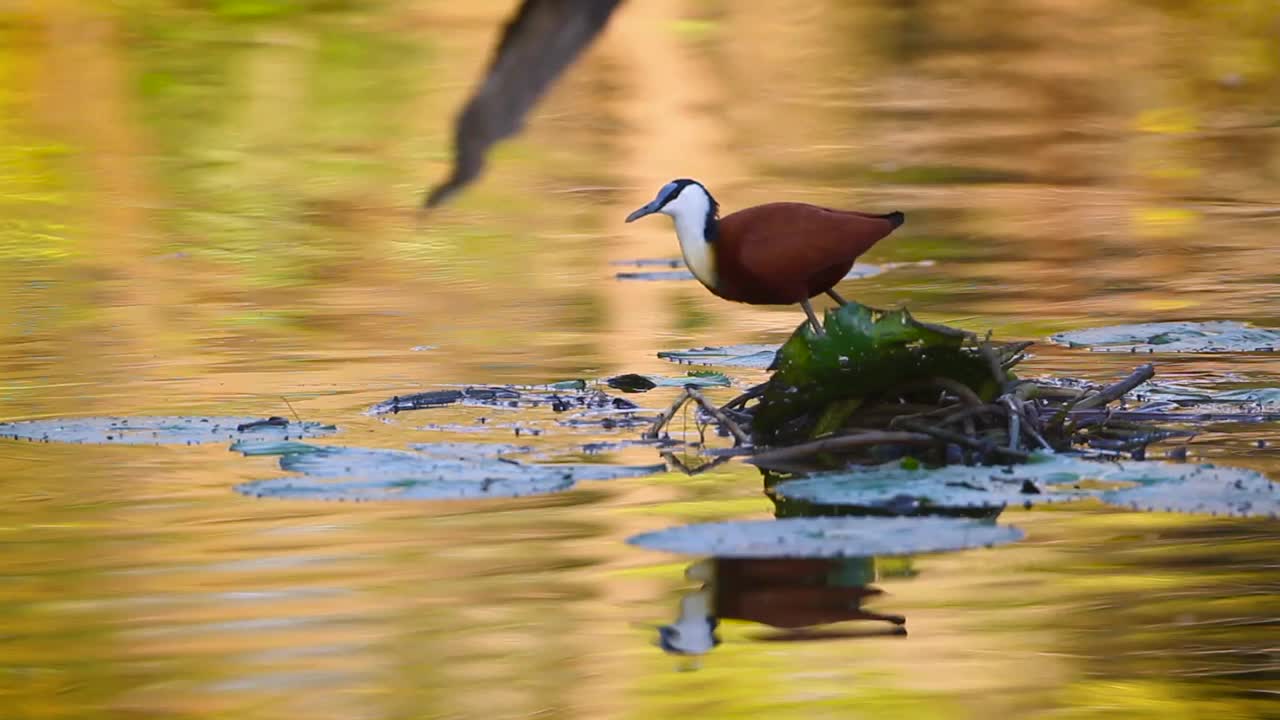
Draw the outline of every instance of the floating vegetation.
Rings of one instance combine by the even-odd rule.
[[[1139,393],[1135,393],[1135,399],[1145,402],[1167,402],[1182,407],[1201,407],[1207,405],[1253,406],[1260,408],[1280,407],[1280,387],[1261,387],[1221,390],[1205,387],[1171,383],[1148,383]]]
[[[1102,386],[1083,383],[1067,388],[1056,380],[1019,380],[1014,371],[1032,342],[996,344],[961,330],[917,321],[904,309],[885,311],[850,303],[825,314],[825,333],[817,334],[804,322],[777,353],[776,370],[768,380],[715,409],[700,399],[706,421],[713,421],[743,444],[759,447],[751,461],[761,467],[789,471],[837,468],[851,463],[876,464],[908,455],[930,465],[1026,462],[1032,451],[1086,449],[1113,456],[1142,456],[1148,444],[1188,433],[1155,423],[1173,416],[1158,413],[1154,423],[1140,422],[1109,407],[1155,376],[1153,365],[1143,365],[1113,384]],[[658,437],[677,409],[697,391],[690,389],[656,419],[645,436]]]
[[[1102,498],[1107,503],[1148,511],[1178,512],[1247,517],[1280,518],[1280,489],[1263,475],[1245,470],[1207,466],[1198,467],[1185,475],[1180,483],[1144,483],[1130,488],[1103,493]]]
[[[679,351],[660,351],[657,356],[675,363],[758,369],[769,369],[772,365],[779,347],[775,345],[757,344],[743,344],[718,347],[709,347]]]
[[[1132,506],[1237,515],[1271,515],[1276,508],[1272,485],[1265,477],[1249,471],[1142,461],[1151,443],[1193,435],[1197,420],[1263,421],[1273,416],[1259,412],[1187,413],[1184,407],[1202,401],[1261,407],[1274,398],[1270,388],[1237,389],[1223,393],[1188,393],[1166,386],[1148,386],[1156,371],[1145,364],[1106,386],[1064,379],[1020,379],[1015,371],[1031,342],[996,344],[963,331],[917,321],[905,310],[878,310],[850,303],[826,314],[822,335],[803,323],[778,352],[770,379],[716,408],[690,388],[651,424],[645,436],[658,439],[677,410],[690,399],[701,406],[700,422],[715,423],[740,446],[754,446],[749,461],[766,470],[803,473],[855,466],[859,469],[782,482],[775,489],[780,502],[802,512],[912,516],[935,514],[991,517],[1008,505],[1024,506],[1092,497]],[[1132,410],[1123,409],[1126,398],[1167,398]],[[1170,452],[1185,458],[1185,445]]]
[[[230,446],[230,451],[238,452],[247,457],[258,456],[275,456],[293,453],[305,453],[318,451],[323,447],[296,441],[259,441],[252,440],[248,441],[237,441]]]
[[[1206,353],[1274,351],[1280,347],[1280,329],[1262,328],[1234,321],[1189,322],[1180,321],[1123,325],[1084,329],[1054,334],[1049,338],[1054,342],[1072,347],[1087,348],[1097,352],[1166,353]]]
[[[828,558],[865,557],[940,552],[991,546],[1020,540],[1023,534],[1019,529],[971,519],[934,517],[920,518],[819,517],[752,521],[734,521],[687,525],[630,537],[628,543],[649,549],[682,554],[737,558]]]
[[[901,463],[785,481],[775,486],[774,491],[783,498],[827,506],[898,515],[913,515],[966,508],[999,509],[1008,505],[1028,507],[1035,504],[1076,500],[1094,497],[1109,503],[1160,510],[1177,510],[1215,514],[1274,516],[1280,496],[1266,477],[1252,471],[1234,468],[1145,461],[1107,462],[1062,455],[1035,458],[1030,463],[1000,467],[949,466],[932,469],[902,467]]]
[[[1006,373],[993,365],[967,332],[916,321],[905,309],[882,311],[851,303],[825,314],[825,332],[819,335],[802,325],[778,352],[777,369],[764,390],[751,420],[758,443],[771,444],[822,435],[838,428],[869,401],[876,397],[919,401],[937,397],[939,393],[954,392],[960,401],[980,404],[998,395]]]
[[[279,441],[328,435],[338,431],[335,426],[312,422],[297,422],[280,418],[173,416],[139,416],[135,417],[92,417],[31,420],[0,423],[0,438],[18,440],[83,444],[126,444],[130,445],[197,444],[216,442]]]
[[[494,459],[516,455],[527,455],[534,451],[533,447],[526,445],[519,445],[503,443],[453,442],[430,442],[426,443],[414,443],[409,446],[412,450],[429,456],[461,460],[488,459]]]
[[[655,375],[643,375],[631,373],[614,376],[607,379],[606,383],[609,387],[630,393],[643,392],[659,387],[727,387],[731,385],[730,379],[722,373],[713,371],[691,371],[683,377],[671,377]]]
[[[914,515],[955,508],[999,509],[1009,505],[1022,506],[1083,498],[1103,491],[1080,488],[1081,481],[1101,477],[1109,467],[1104,464],[1067,456],[1051,456],[1038,462],[998,467],[953,465],[927,469],[898,462],[844,472],[820,474],[804,479],[786,481],[776,485],[773,492],[789,500],[803,500],[814,504],[866,509],[896,515]]]
[[[483,407],[508,408],[526,408],[547,407],[557,413],[572,410],[635,410],[639,406],[624,398],[616,397],[597,389],[588,389],[586,381],[572,380],[541,387],[502,386],[469,386],[459,389],[436,390],[408,395],[398,395],[371,407],[366,411],[367,415],[394,414],[407,411],[442,407],[455,404]]]
[[[646,475],[665,470],[665,465],[626,466],[602,464],[523,463],[506,456],[529,451],[527,447],[497,444],[429,443],[417,445],[415,451],[337,446],[280,447],[280,468],[303,476],[254,481],[237,486],[238,492],[259,497],[278,497],[332,500],[427,500],[525,496],[569,490],[578,480],[605,480]],[[262,446],[249,446],[254,455],[268,454]]]
[[[406,477],[397,479],[351,480],[331,482],[309,478],[281,478],[253,481],[236,486],[236,490],[243,494],[259,498],[304,499],[333,501],[454,500],[493,498],[511,498],[562,492],[572,488],[575,482],[570,478],[514,477],[455,479]]]

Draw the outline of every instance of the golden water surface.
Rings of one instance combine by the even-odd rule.
[[[0,419],[117,414],[289,415],[338,423],[343,443],[388,447],[436,439],[508,441],[517,422],[545,430],[532,442],[564,453],[612,434],[559,426],[550,412],[494,421],[478,408],[425,410],[380,420],[361,413],[377,400],[446,383],[538,383],[627,372],[678,373],[656,351],[711,344],[780,341],[800,319],[797,309],[728,305],[691,282],[618,282],[618,262],[678,254],[668,221],[621,222],[672,177],[701,179],[728,210],[774,199],[907,213],[908,223],[865,259],[909,264],[840,288],[868,305],[908,304],[917,315],[1010,339],[1040,339],[1058,330],[1125,321],[1233,319],[1280,326],[1280,7],[1272,0],[866,0],[631,0],[532,116],[523,135],[499,148],[481,182],[422,223],[413,211],[424,186],[446,173],[452,122],[514,2],[426,0],[11,0],[0,2]],[[761,625],[726,621],[721,646],[695,662],[662,654],[653,627],[676,617],[687,561],[624,545],[626,536],[695,520],[771,516],[758,471],[734,462],[693,477],[678,473],[584,485],[571,493],[504,502],[352,504],[252,499],[231,490],[239,482],[277,475],[274,458],[242,458],[222,445],[145,447],[0,443],[0,718],[294,719],[767,717],[772,718],[1280,718],[1280,534],[1276,523],[1123,512],[1095,505],[1004,514],[1029,537],[1005,548],[914,558],[868,606],[906,616],[910,635],[783,643]],[[1280,385],[1280,359],[1259,354],[1153,357],[1164,379]],[[1193,440],[1190,454],[1280,474],[1273,425],[1221,425]],[[1108,379],[1126,374],[1136,359],[1041,346],[1028,371]],[[652,448],[606,454],[611,461],[656,462]],[[634,396],[648,408],[665,406],[673,392]]]

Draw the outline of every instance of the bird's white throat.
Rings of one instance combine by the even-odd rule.
[[[685,263],[694,276],[704,285],[710,288],[715,288],[717,279],[713,246],[705,236],[710,201],[705,192],[697,184],[687,186],[678,196],[659,211],[672,217]]]

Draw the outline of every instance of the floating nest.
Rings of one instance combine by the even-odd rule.
[[[1156,375],[1154,367],[1145,363],[1114,383],[1102,385],[1047,379],[1022,379],[1016,372],[1032,342],[999,343],[963,330],[917,321],[905,309],[879,310],[852,303],[826,314],[822,335],[803,324],[777,352],[769,379],[721,406],[712,405],[696,388],[689,388],[647,428],[646,437],[659,437],[669,421],[686,402],[693,402],[742,449],[751,448],[753,464],[772,469],[799,470],[877,463],[908,456],[930,465],[1010,464],[1027,461],[1035,451],[1080,451],[1094,455],[1143,459],[1149,443],[1190,432],[1170,428],[1159,422],[1168,415],[1120,410],[1127,395]]]

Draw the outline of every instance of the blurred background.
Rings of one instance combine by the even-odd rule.
[[[679,257],[668,222],[622,224],[622,218],[675,176],[701,179],[728,211],[777,199],[908,214],[907,224],[863,259],[890,269],[840,286],[844,295],[1012,340],[1122,320],[1233,319],[1280,326],[1280,6],[1273,0],[631,0],[534,110],[523,134],[497,148],[481,181],[423,220],[416,213],[423,189],[447,173],[454,116],[481,76],[514,2],[484,0],[0,0],[0,418],[185,413],[288,415],[339,423],[343,442],[395,447],[423,438],[509,439],[464,410],[383,422],[359,414],[374,401],[438,383],[536,383],[630,372],[674,372],[654,352],[717,343],[781,341],[801,320],[799,310],[726,304],[692,281],[618,281],[633,260]],[[1278,717],[1276,534],[1273,524],[1071,509],[1008,514],[1031,538],[1004,550],[922,559],[881,586],[892,595],[875,606],[906,615],[912,636],[827,643],[768,643],[747,623],[722,627],[725,643],[688,674],[652,645],[654,625],[677,614],[685,564],[622,545],[629,533],[697,519],[770,515],[757,471],[743,466],[603,484],[558,497],[492,503],[352,506],[253,501],[230,487],[273,469],[214,448],[59,447],[0,442],[0,707],[5,718],[176,718],[661,717],[694,712],[711,717]],[[1165,379],[1275,383],[1280,361],[1254,356],[1168,358]],[[1192,454],[1280,473],[1273,451],[1255,447],[1271,427],[1217,427]],[[1134,360],[1040,347],[1032,369],[1099,380],[1123,375]],[[538,442],[564,450],[597,438],[549,429]],[[611,458],[652,462],[652,449],[632,448]]]

